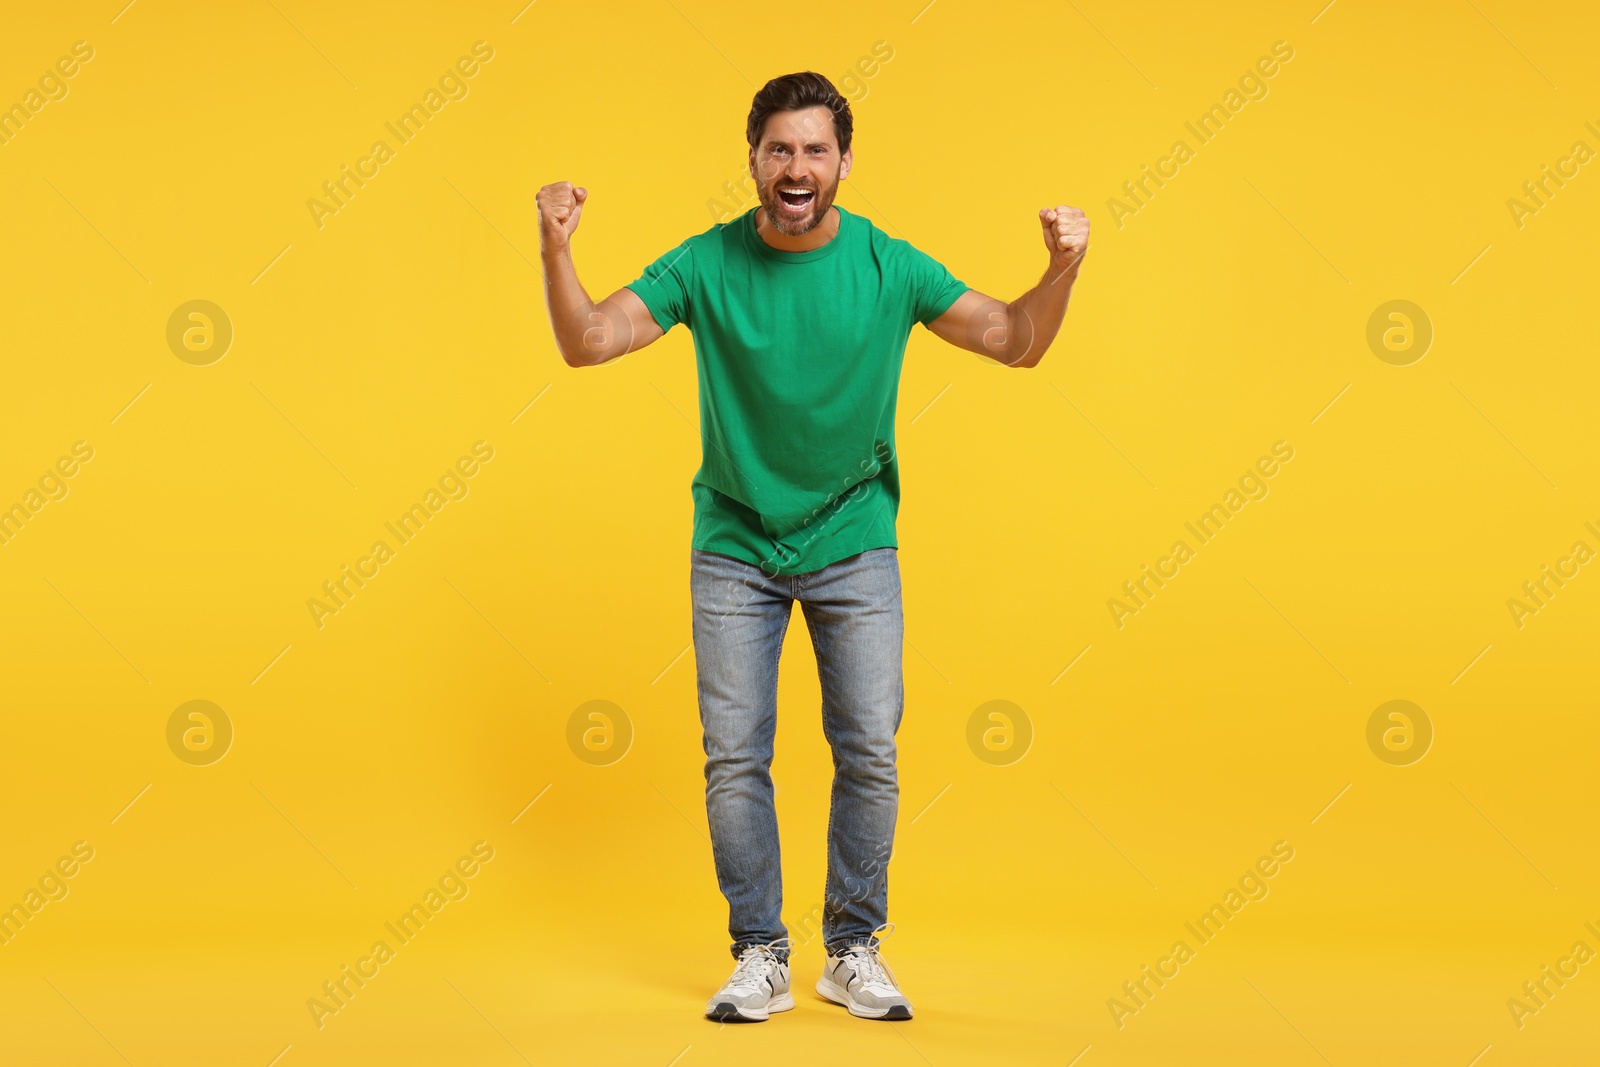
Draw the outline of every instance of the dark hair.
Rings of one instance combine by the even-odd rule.
[[[774,112],[799,110],[816,106],[828,107],[832,114],[834,130],[841,155],[850,149],[853,127],[853,119],[848,100],[842,96],[828,78],[814,71],[789,74],[772,79],[754,96],[747,122],[747,140],[751,148],[756,148],[767,118]]]

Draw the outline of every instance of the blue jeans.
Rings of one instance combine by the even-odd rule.
[[[773,578],[759,567],[725,555],[692,549],[691,592],[699,706],[703,730],[707,809],[717,880],[729,906],[729,930],[735,957],[746,946],[784,938],[779,838],[770,771],[775,733],[779,657],[795,600],[799,600],[815,649],[821,685],[823,729],[834,761],[822,933],[828,952],[869,940],[887,914],[887,877],[898,807],[895,736],[904,708],[902,600],[896,548],[871,549],[808,573]]]

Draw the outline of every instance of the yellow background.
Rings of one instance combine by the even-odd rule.
[[[8,1064],[811,1063],[834,1057],[892,1064],[1564,1064],[1586,1062],[1600,1033],[1600,965],[1591,963],[1519,1031],[1505,1003],[1600,923],[1594,686],[1600,579],[1591,563],[1519,630],[1505,602],[1600,522],[1594,413],[1595,163],[1518,228],[1505,202],[1600,124],[1592,11],[1502,2],[1197,5],[648,2],[352,5],[112,1],[8,11],[0,41],[0,104],[19,99],[80,39],[95,55],[0,153],[4,375],[0,504],[16,502],[79,439],[96,454],[0,553],[2,904],[18,899],[78,840],[96,854],[0,953],[0,1038]],[[1036,210],[1079,204],[1095,229],[1061,338],[1037,370],[1009,372],[915,332],[905,360],[899,431],[907,693],[888,955],[919,1013],[913,1022],[872,1026],[814,998],[820,943],[796,951],[797,1010],[760,1027],[717,1027],[698,1015],[732,963],[706,835],[688,601],[689,481],[700,459],[692,343],[685,330],[602,370],[570,370],[556,354],[542,303],[533,194],[567,178],[591,190],[574,249],[596,297],[713,220],[707,203],[743,172],[749,96],[768,76],[809,67],[839,79],[882,40],[895,54],[857,89],[856,169],[839,199],[989,293],[1011,300],[1044,270]],[[806,630],[794,626],[782,666],[778,780],[790,928],[821,898],[829,765]],[[1117,629],[1105,604],[1280,439],[1296,457],[1144,610]],[[306,1004],[479,839],[496,850],[469,887],[319,1031]],[[320,630],[305,605],[479,439],[496,451],[456,500]],[[1295,858],[1121,1030],[1106,1005],[1280,839]],[[495,57],[320,230],[305,206],[480,39]],[[1366,746],[1368,716],[1391,698],[1419,704],[1437,733],[1420,763],[1388,766]],[[168,716],[195,698],[223,707],[237,734],[220,763],[187,766],[166,745]],[[1436,336],[1419,363],[1392,367],[1366,346],[1367,317],[1394,298],[1425,308]],[[167,348],[167,318],[193,298],[225,308],[236,337],[220,362],[192,367]],[[620,761],[592,767],[567,747],[567,717],[596,698],[624,708],[635,737]],[[968,717],[995,698],[1023,708],[1034,740],[1018,762],[991,766],[967,747]],[[1281,39],[1295,55],[1209,145],[1184,130]],[[1196,157],[1120,229],[1107,202],[1182,137]]]

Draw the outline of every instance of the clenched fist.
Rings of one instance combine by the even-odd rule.
[[[1089,230],[1089,222],[1084,212],[1074,207],[1061,205],[1053,209],[1041,209],[1040,217],[1045,243],[1050,251],[1052,269],[1061,272],[1075,272],[1087,249]]]
[[[541,246],[544,251],[560,251],[567,247],[571,236],[577,227],[587,195],[586,189],[565,181],[543,186],[535,196],[540,224]]]

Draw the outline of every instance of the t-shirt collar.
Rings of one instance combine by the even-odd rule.
[[[756,231],[757,213],[766,210],[759,204],[741,217],[740,224],[747,243],[759,255],[774,262],[794,264],[812,262],[826,257],[832,254],[853,224],[853,215],[837,204],[832,205],[839,211],[841,220],[838,232],[825,244],[817,248],[800,252],[783,251],[769,245]]]

